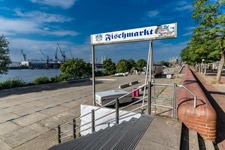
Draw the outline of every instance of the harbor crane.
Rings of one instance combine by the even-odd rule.
[[[26,55],[23,51],[23,49],[21,49],[21,54],[23,55],[24,61],[27,61],[27,59]]]
[[[48,68],[49,60],[49,56],[44,54],[40,48],[40,51],[43,56],[46,60],[46,68]]]
[[[67,61],[66,60],[66,56],[65,51],[62,51],[60,46],[58,42],[57,44],[63,59],[63,62]]]
[[[56,47],[55,58],[55,63],[59,62],[58,61],[58,56],[57,55],[58,51],[58,47]]]

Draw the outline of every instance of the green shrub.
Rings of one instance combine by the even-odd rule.
[[[13,85],[13,87],[21,87],[25,85],[25,82],[21,79],[17,77],[15,78],[14,78],[11,80]]]
[[[51,77],[51,82],[60,82],[65,81],[72,78],[72,76],[68,74],[64,73],[65,74],[56,75],[55,77]]]
[[[24,86],[25,84],[25,82],[21,79],[16,77],[16,78],[11,79],[13,80],[8,79],[1,82],[0,83],[0,89],[6,89],[11,88]]]
[[[6,89],[14,87],[13,86],[12,81],[9,79],[5,80],[0,83],[0,89]]]
[[[35,78],[33,81],[33,83],[37,85],[37,84],[41,84],[48,83],[50,82],[49,78],[46,76],[42,76]]]

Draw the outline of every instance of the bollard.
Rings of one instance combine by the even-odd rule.
[[[115,104],[116,108],[116,124],[119,124],[119,99],[117,97],[116,102],[116,106]]]
[[[95,111],[94,108],[91,112],[92,126],[92,132],[96,131],[95,130]]]
[[[59,124],[58,127],[58,143],[61,143],[61,128]]]
[[[73,119],[73,137],[75,140],[76,136],[76,121],[77,120]]]

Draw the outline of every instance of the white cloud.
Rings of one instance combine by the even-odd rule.
[[[47,5],[61,7],[65,9],[67,9],[73,6],[76,0],[30,0],[31,2],[36,3]]]
[[[0,18],[0,23],[1,21],[0,29],[0,33],[9,33],[13,34],[18,33],[31,33],[38,32],[40,31],[39,26],[37,23],[27,20],[19,19],[9,19],[1,17]]]
[[[159,11],[149,11],[148,13],[147,11],[147,16],[150,17],[154,17],[158,15],[159,13]]]
[[[192,10],[193,6],[192,8],[192,5],[187,5],[180,7],[176,7],[176,10],[180,11],[187,10]]]
[[[51,22],[60,23],[69,22],[73,20],[73,18],[66,17],[61,15],[55,14],[44,13],[39,11],[35,11],[27,12],[26,13],[22,12],[18,9],[15,10],[16,16],[17,16],[21,18],[5,18],[0,16],[0,20],[1,24],[0,29],[0,34],[10,35],[21,34],[32,34],[36,33],[40,35],[47,35],[66,36],[66,35],[73,36],[78,35],[78,33],[74,31],[59,29],[51,29],[48,25],[48,23],[53,23]]]
[[[48,22],[46,23],[55,22],[63,23],[65,22],[69,22],[73,20],[73,18],[66,17],[61,15],[55,14],[44,13],[39,11],[33,11],[25,13],[21,12],[21,10],[17,9],[15,11],[17,16],[18,16],[31,19],[35,21],[36,22],[42,23],[43,22]]]
[[[70,35],[71,36],[75,36],[79,34],[80,33],[74,32],[76,31],[65,30],[62,30],[58,31],[48,31],[43,33],[50,35],[63,36]]]
[[[192,32],[189,32],[184,34],[181,36],[185,36],[192,35]]]

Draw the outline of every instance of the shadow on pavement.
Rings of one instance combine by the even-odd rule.
[[[23,87],[13,88],[4,90],[0,90],[0,98],[6,97],[7,96],[16,95],[20,95],[25,94],[38,92],[45,91],[49,91],[61,89],[66,88],[75,87],[84,86],[88,86],[92,85],[92,81],[91,80],[89,81],[80,82],[72,83],[63,82],[55,83],[43,84],[39,85],[35,85]],[[104,82],[100,81],[95,81],[96,84],[101,84]]]

